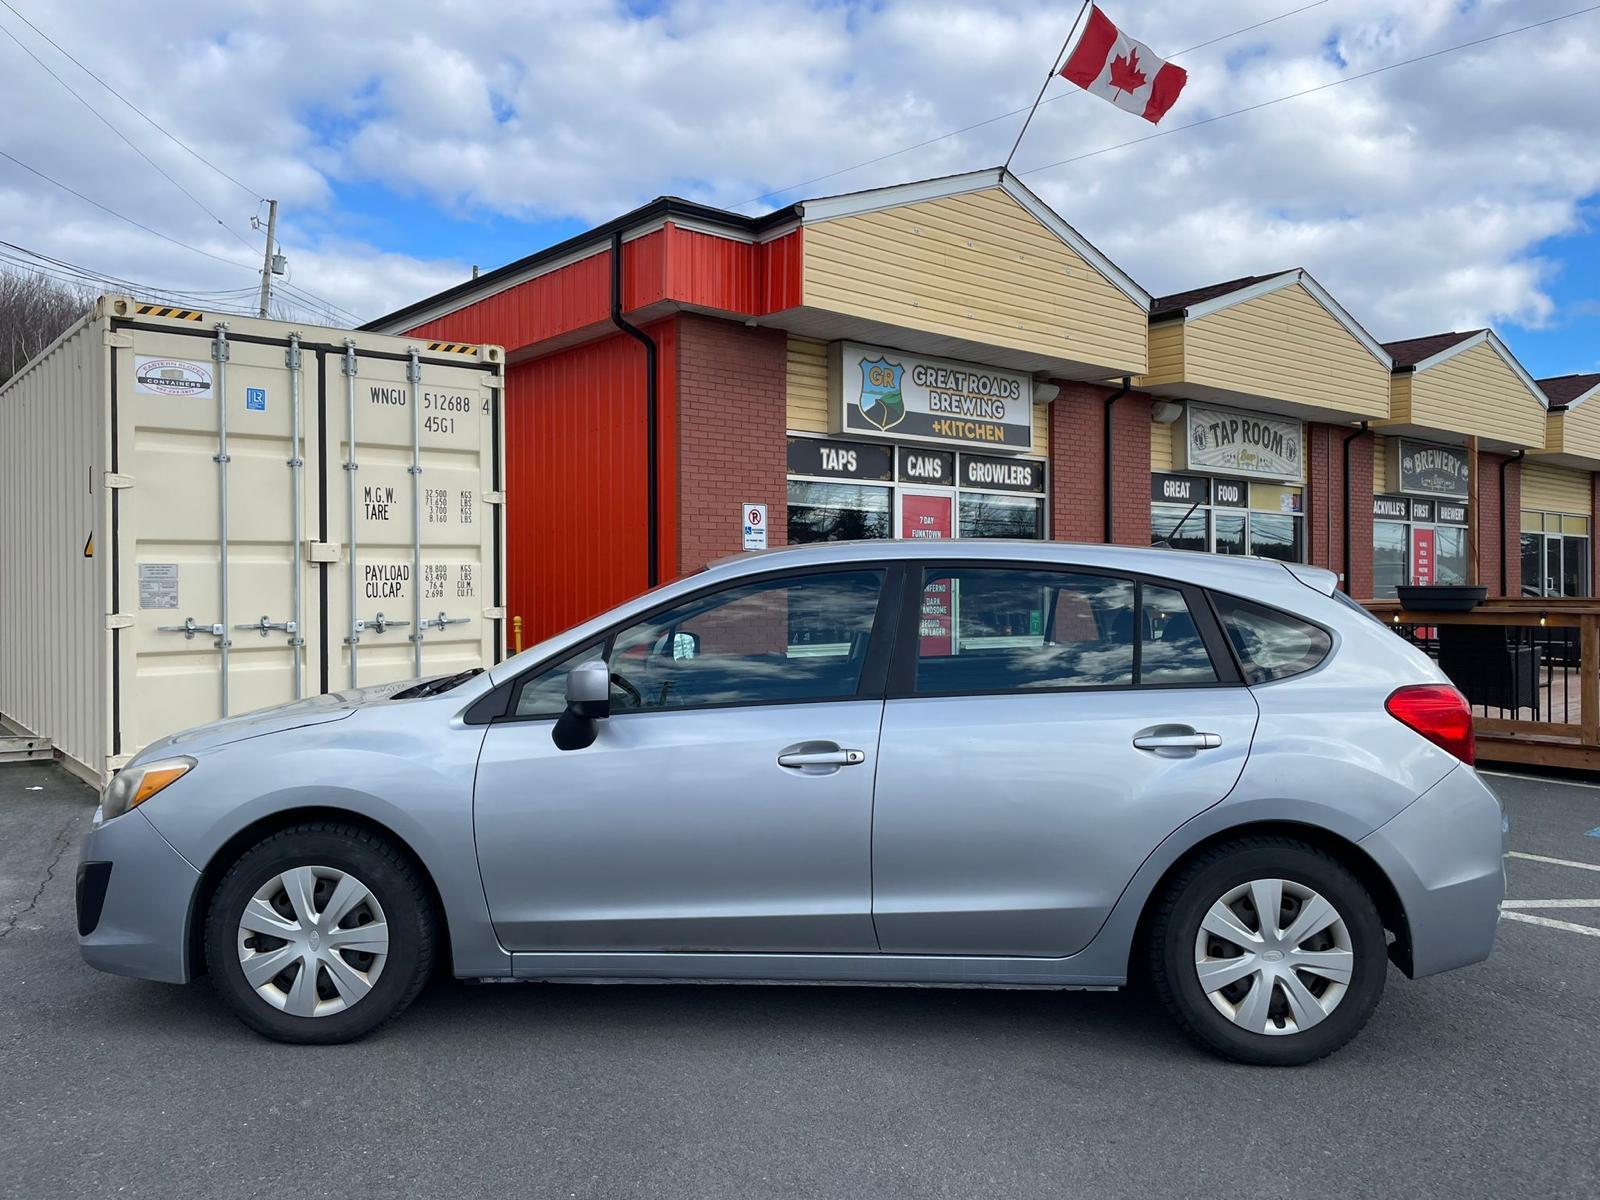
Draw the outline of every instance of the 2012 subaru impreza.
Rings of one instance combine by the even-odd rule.
[[[1430,660],[1335,591],[1333,575],[1312,567],[1157,550],[996,541],[823,545],[744,556],[646,594],[483,672],[328,696],[207,725],[148,746],[108,786],[78,867],[78,922],[83,957],[106,971],[181,983],[205,973],[245,1024],[280,1041],[327,1043],[359,1038],[401,1013],[441,961],[465,979],[771,981],[1110,989],[1147,977],[1181,1026],[1215,1052],[1254,1064],[1303,1064],[1348,1042],[1379,1004],[1390,960],[1413,979],[1478,962],[1491,952],[1503,892],[1501,808],[1474,770],[1470,709]]]

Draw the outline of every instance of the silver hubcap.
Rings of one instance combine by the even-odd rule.
[[[1213,904],[1202,921],[1195,943],[1195,963],[1200,985],[1215,1008],[1236,1025],[1260,1035],[1290,1035],[1320,1024],[1338,1005],[1348,989],[1354,962],[1349,932],[1339,912],[1317,892],[1295,881],[1262,878],[1232,888]]]
[[[379,978],[387,957],[389,938],[383,910],[370,890],[353,875],[326,866],[301,866],[270,878],[252,897],[240,919],[237,942],[241,968],[248,983],[265,1001],[294,1016],[321,1017],[344,1011],[366,995]]]

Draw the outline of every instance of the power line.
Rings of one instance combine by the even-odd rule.
[[[0,239],[0,254],[7,249],[13,253],[7,257],[22,255],[42,265],[79,276],[89,281],[113,284],[135,291],[160,291],[192,297],[226,297],[242,294],[254,294],[254,288],[219,289],[215,290],[195,289],[171,289],[140,283],[108,273],[94,270],[76,263],[49,255],[37,250]]]
[[[229,226],[197,197],[180,183],[100,112],[7,27],[0,24],[0,32],[4,33],[38,65],[76,99],[94,116],[163,177],[224,229],[249,249],[255,249],[250,243]]]
[[[4,150],[0,150],[0,156],[33,175],[82,200],[96,208],[161,240],[222,263],[254,272],[258,269],[254,265],[241,263],[204,250],[162,233],[99,202],[22,161]]]
[[[1029,175],[1083,161],[1109,152],[1182,132],[1367,78],[1392,70],[1484,44],[1600,10],[1600,3],[1588,7],[1447,47],[1268,100],[1119,143],[1023,171],[1017,174]]]
[[[1024,106],[933,137],[838,170],[756,196],[732,206],[736,209],[840,176],[984,127],[1029,112],[1028,107]],[[1212,38],[1169,55],[1168,59],[1174,59],[1326,4],[1330,0],[1314,0],[1308,3],[1233,31]],[[1084,94],[1079,91],[1068,91],[1042,101],[1041,106]]]
[[[6,0],[0,0],[0,4],[8,10],[60,53],[124,104],[170,140],[216,173],[243,190],[257,200],[264,200],[257,192],[240,181],[173,134],[66,50]]]

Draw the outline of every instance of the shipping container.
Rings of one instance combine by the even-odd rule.
[[[11,728],[50,739],[68,763],[90,780],[104,780],[142,747],[174,730],[320,693],[490,665],[504,655],[503,351],[498,347],[410,339],[195,311],[105,295],[90,313],[0,390],[0,719]]]

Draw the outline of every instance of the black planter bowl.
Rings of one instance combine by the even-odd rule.
[[[1487,586],[1449,585],[1403,586],[1397,588],[1397,597],[1404,608],[1409,611],[1463,612],[1470,611],[1483,602],[1487,594]]]

